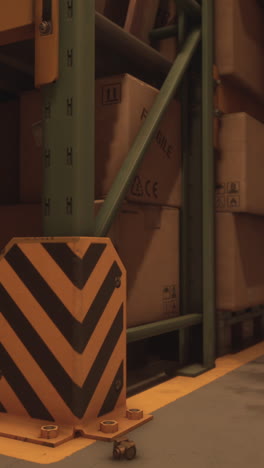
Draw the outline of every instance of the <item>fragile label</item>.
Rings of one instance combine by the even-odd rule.
[[[156,142],[161,149],[164,155],[169,159],[171,159],[173,152],[173,146],[169,143],[168,139],[163,133],[160,129],[156,132],[155,138]],[[148,110],[145,108],[143,108],[141,115],[141,120],[142,120],[146,118],[148,114]]]

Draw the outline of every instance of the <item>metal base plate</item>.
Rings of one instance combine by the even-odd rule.
[[[118,431],[111,433],[104,433],[99,430],[98,425],[93,422],[89,424],[77,428],[80,432],[83,437],[85,437],[97,440],[106,441],[111,441],[122,436],[127,433],[133,430],[149,421],[153,419],[153,415],[144,415],[142,419],[138,420],[130,420],[125,417],[120,417],[117,419],[119,427]],[[109,419],[109,414],[108,417]]]
[[[109,441],[113,440],[123,435],[136,428],[153,419],[153,415],[144,415],[140,420],[131,420],[122,415],[118,414],[118,415],[113,412],[98,420],[94,420],[84,425],[67,426],[63,425],[59,425],[59,432],[56,438],[50,439],[43,438],[40,436],[41,426],[50,424],[46,421],[15,416],[8,414],[1,413],[0,428],[0,437],[4,437],[42,445],[49,447],[56,447],[75,438],[76,432],[83,437],[96,440]],[[111,419],[118,421],[118,431],[111,433],[104,433],[99,430],[100,420]]]
[[[50,447],[56,447],[68,441],[73,439],[75,431],[72,426],[59,426],[59,432],[57,437],[53,439],[46,439],[40,437],[41,426],[50,424],[49,422],[35,419],[32,419],[1,413],[0,428],[0,436],[23,441],[33,443]]]
[[[193,364],[188,366],[187,366],[180,369],[177,373],[178,376],[194,377],[198,376],[211,369],[215,367],[214,366],[210,367],[205,367],[200,364]]]

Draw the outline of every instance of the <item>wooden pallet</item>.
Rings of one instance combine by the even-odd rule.
[[[264,339],[264,306],[260,306],[240,311],[217,311],[217,317],[216,321],[217,325],[217,340],[216,353],[218,357],[230,353],[234,353],[253,345]]]

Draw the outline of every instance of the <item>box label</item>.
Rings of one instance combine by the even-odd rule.
[[[228,182],[227,185],[227,193],[233,193],[235,194],[240,192],[240,183],[236,181],[237,182]]]
[[[218,183],[220,184],[216,184],[216,193],[219,194],[224,194],[225,192],[225,184],[223,183]]]
[[[177,314],[177,296],[176,291],[177,289],[175,284],[168,286],[164,286],[162,292],[163,313],[164,316],[168,318],[174,316],[174,318]]]
[[[227,204],[228,208],[236,208],[240,207],[240,197],[238,196],[227,196]]]
[[[216,209],[224,209],[225,207],[225,197],[223,196],[217,196],[216,201]]]
[[[159,187],[158,186],[158,182],[150,179],[144,180],[138,176],[136,176],[132,184],[130,191],[131,195],[138,197],[138,198],[146,196],[150,198],[154,198],[157,199],[159,195],[158,192]]]
[[[121,83],[115,83],[111,84],[108,84],[102,87],[102,104],[104,105],[108,105],[121,103]]]
[[[226,209],[236,209],[240,207],[240,181],[231,181],[224,183],[217,183],[215,188],[216,200],[216,209],[221,210]]]

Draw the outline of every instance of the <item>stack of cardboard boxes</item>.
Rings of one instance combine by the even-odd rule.
[[[218,108],[225,114],[221,117],[218,143],[216,181],[216,225],[217,255],[216,259],[217,283],[217,310],[222,311],[237,311],[264,304],[264,189],[262,175],[264,168],[263,150],[264,140],[264,64],[263,60],[264,40],[263,32],[264,12],[258,0],[215,0],[215,53],[216,63],[221,80],[218,90]]]
[[[179,102],[172,100],[138,171],[128,191],[126,198],[109,234],[127,270],[128,288],[128,327],[173,317],[179,315],[179,209],[181,202],[181,176],[180,113]],[[96,118],[95,199],[100,200],[106,196],[127,154],[159,91],[129,75],[122,75],[96,80]],[[98,201],[98,210],[102,201]]]

